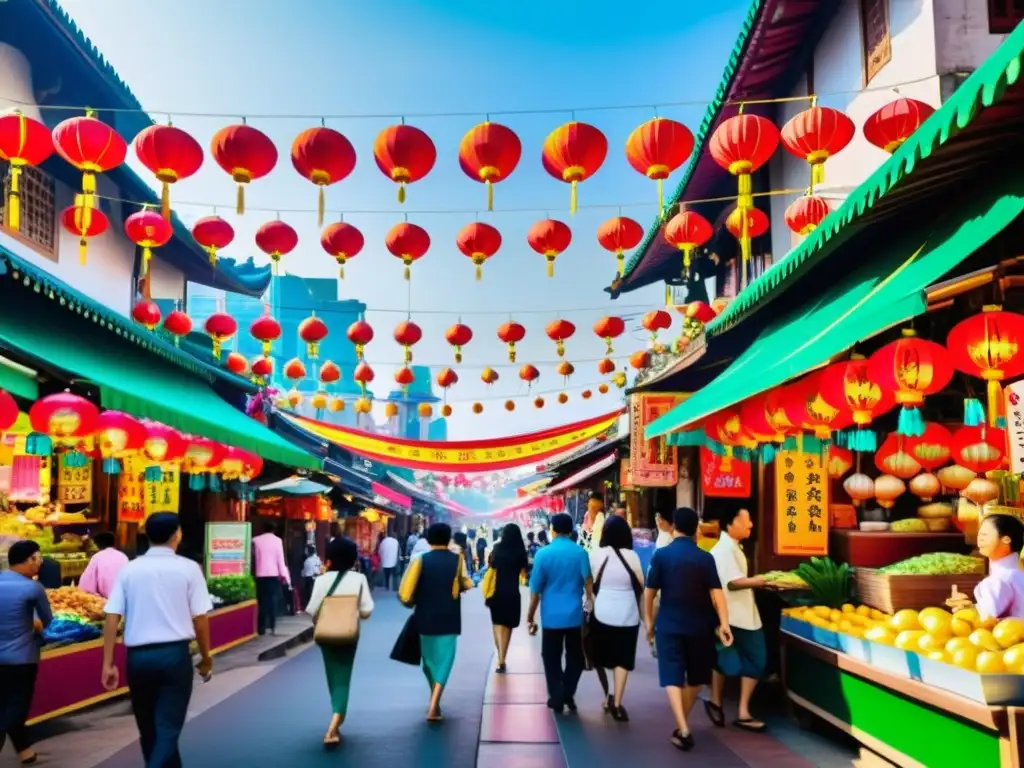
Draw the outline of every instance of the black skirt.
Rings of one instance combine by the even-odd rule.
[[[607,669],[622,668],[632,672],[635,668],[635,664],[639,631],[639,625],[620,627],[603,624],[592,616],[589,623],[590,638],[588,644],[590,651],[590,666]]]
[[[487,602],[491,615],[492,624],[513,629],[520,626],[522,609],[520,592],[498,592]]]

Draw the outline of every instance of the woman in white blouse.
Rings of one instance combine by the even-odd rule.
[[[641,598],[644,587],[644,578],[639,557],[633,550],[632,530],[624,517],[612,516],[605,521],[601,532],[600,547],[591,553],[591,570],[594,575],[594,610],[590,619],[588,645],[591,652],[590,662],[597,671],[606,696],[605,711],[618,721],[628,721],[628,714],[621,703],[629,674],[634,668],[641,615]],[[613,670],[614,692],[609,694],[605,670]]]
[[[358,558],[358,549],[354,541],[343,536],[331,540],[327,546],[325,572],[316,579],[305,611],[316,620],[321,605],[327,596],[358,595],[360,619],[369,619],[375,606],[365,575],[352,570]],[[338,646],[319,645],[323,657],[333,713],[324,741],[324,746],[331,749],[340,743],[340,727],[346,716],[357,642],[350,645]]]

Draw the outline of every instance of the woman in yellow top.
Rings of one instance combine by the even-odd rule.
[[[428,528],[426,537],[430,550],[411,560],[399,590],[399,601],[414,610],[414,623],[420,638],[422,665],[431,693],[427,717],[428,721],[438,721],[442,719],[440,700],[454,664],[458,637],[461,633],[461,593],[473,588],[473,582],[466,574],[464,556],[449,550],[453,533],[446,523],[434,523]]]

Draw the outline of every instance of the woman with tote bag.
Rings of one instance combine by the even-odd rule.
[[[325,572],[316,578],[306,610],[314,619],[314,639],[322,652],[333,714],[324,741],[325,748],[332,748],[340,743],[340,727],[346,716],[352,674],[358,641],[360,621],[370,618],[374,604],[365,575],[352,570],[358,559],[359,554],[355,541],[339,536],[327,544]]]

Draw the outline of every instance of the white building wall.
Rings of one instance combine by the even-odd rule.
[[[932,0],[934,7],[935,33],[938,73],[943,74],[970,73],[980,66],[998,47],[1008,35],[989,34],[989,24],[987,0]]]

